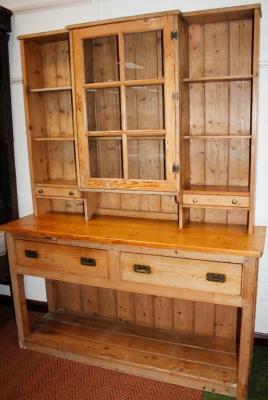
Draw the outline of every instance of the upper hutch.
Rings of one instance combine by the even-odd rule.
[[[258,262],[263,250],[265,229],[254,225],[254,207],[257,117],[260,5],[255,5],[191,12],[171,11],[69,26],[64,30],[21,36],[21,43],[26,119],[34,214],[6,226],[20,346],[166,381],[234,396],[241,400],[246,400],[253,338]],[[23,278],[27,274],[46,278],[49,313],[39,324],[30,329],[27,317]]]
[[[254,214],[255,150],[256,146],[260,6],[250,6],[185,14],[175,11],[72,26],[67,30],[21,37],[26,110],[34,208],[37,215],[49,210],[58,211],[83,212],[83,207],[88,219],[92,214],[119,215],[178,220],[180,227],[190,221],[198,221],[248,225],[252,233]]]

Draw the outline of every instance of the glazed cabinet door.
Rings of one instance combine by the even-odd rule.
[[[78,133],[78,144],[80,167],[80,187],[87,189],[148,191],[153,192],[176,192],[178,178],[173,166],[176,162],[175,124],[176,88],[176,67],[175,58],[177,41],[173,39],[172,31],[176,30],[177,21],[174,15],[149,19],[116,23],[82,28],[73,31],[73,43]]]

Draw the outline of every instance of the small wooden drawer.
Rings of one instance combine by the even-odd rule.
[[[48,187],[39,185],[35,187],[35,192],[37,196],[54,197],[60,197],[75,198],[79,198],[81,197],[79,192],[76,188],[70,187]]]
[[[216,291],[218,293],[233,295],[241,295],[242,264],[237,264],[199,260],[185,259],[137,254],[125,253],[121,253],[121,279],[124,281],[148,284],[178,288],[182,288],[210,292]]]
[[[241,196],[221,195],[217,195],[195,194],[183,194],[183,204],[189,206],[209,206],[214,207],[212,206],[223,207],[236,207],[249,208],[249,196]]]
[[[105,278],[108,278],[108,256],[107,251],[103,250],[77,247],[53,244],[22,240],[16,240],[15,244],[16,256],[16,263],[21,266],[30,267],[34,267],[40,271],[44,270],[58,273],[60,272],[63,280],[65,273],[83,277],[94,276]]]

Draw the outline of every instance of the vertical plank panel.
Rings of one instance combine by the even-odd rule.
[[[199,302],[195,302],[195,311],[194,332],[195,334],[209,336],[214,336],[214,328],[215,314],[214,316],[215,309],[215,305],[213,304],[208,304]]]
[[[181,332],[193,334],[194,332],[194,302],[186,300],[174,299],[174,329]]]
[[[49,312],[55,312],[59,307],[58,285],[58,281],[50,280],[51,279],[47,279],[45,280],[46,288],[46,292],[48,307]]]
[[[81,296],[82,310],[83,314],[88,315],[97,315],[99,311],[98,308],[98,291],[97,287],[89,286],[85,286],[81,285]]]
[[[252,24],[251,20],[244,20],[240,21],[230,21],[230,74],[234,75],[245,74],[243,75],[251,74],[252,54]],[[250,135],[251,94],[251,82],[247,81],[241,81],[237,82],[230,82],[230,134],[235,135]],[[249,187],[250,140],[241,140],[230,140],[229,149],[230,156],[229,159],[229,186],[242,186]],[[247,224],[247,212],[241,211],[228,211],[228,223]]]
[[[98,306],[99,314],[102,316],[110,318],[116,318],[117,314],[116,295],[115,290],[110,289],[98,288]]]
[[[154,326],[159,328],[166,329],[173,329],[173,299],[157,296],[156,295],[153,299],[154,303]]]
[[[134,322],[135,320],[134,299],[134,295],[135,294],[121,291],[116,291],[117,309],[117,318],[122,321],[129,322]]]
[[[136,324],[152,326],[154,325],[154,313],[153,300],[153,296],[138,294],[135,293],[134,297],[135,299],[135,322]]]
[[[78,313],[80,314],[82,309],[80,285],[76,284],[63,282],[59,282],[59,306],[67,310]]]
[[[215,308],[215,336],[225,338],[234,339],[236,338],[237,320],[237,308],[233,307],[226,306],[220,305],[216,305]]]
[[[229,27],[228,23],[223,22],[212,24],[206,24],[204,33],[205,43],[205,76],[229,75]],[[229,82],[218,82],[216,83],[206,83],[205,86],[205,122],[206,134],[228,134],[229,128]],[[228,140],[206,140],[206,158],[205,181],[206,185],[226,185],[228,181]],[[227,223],[227,212],[220,210],[208,210],[205,210],[206,222],[216,222]]]

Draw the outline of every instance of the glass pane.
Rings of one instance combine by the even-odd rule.
[[[85,79],[85,83],[87,83],[117,81],[119,80],[119,72],[118,41],[117,36],[109,36],[105,37],[102,37],[84,40],[83,44],[84,48],[84,61]]]
[[[129,80],[141,79],[158,78],[163,76],[163,54],[162,31],[149,31],[151,32],[133,33],[127,34],[124,36],[125,40],[125,71],[126,79]]]
[[[128,139],[128,159],[129,179],[154,180],[165,180],[165,139],[149,139]]]
[[[90,131],[100,131],[119,130],[121,129],[120,112],[120,97],[119,88],[105,88],[103,89],[90,89],[86,90],[86,99],[87,121],[87,129]]]
[[[127,129],[130,130],[159,129],[164,129],[164,106],[163,85],[152,85],[150,86],[144,86],[126,87],[126,102],[127,124]]]
[[[90,177],[95,178],[123,178],[122,165],[122,139],[99,138],[97,139],[93,138],[89,138],[89,146],[90,168]]]

